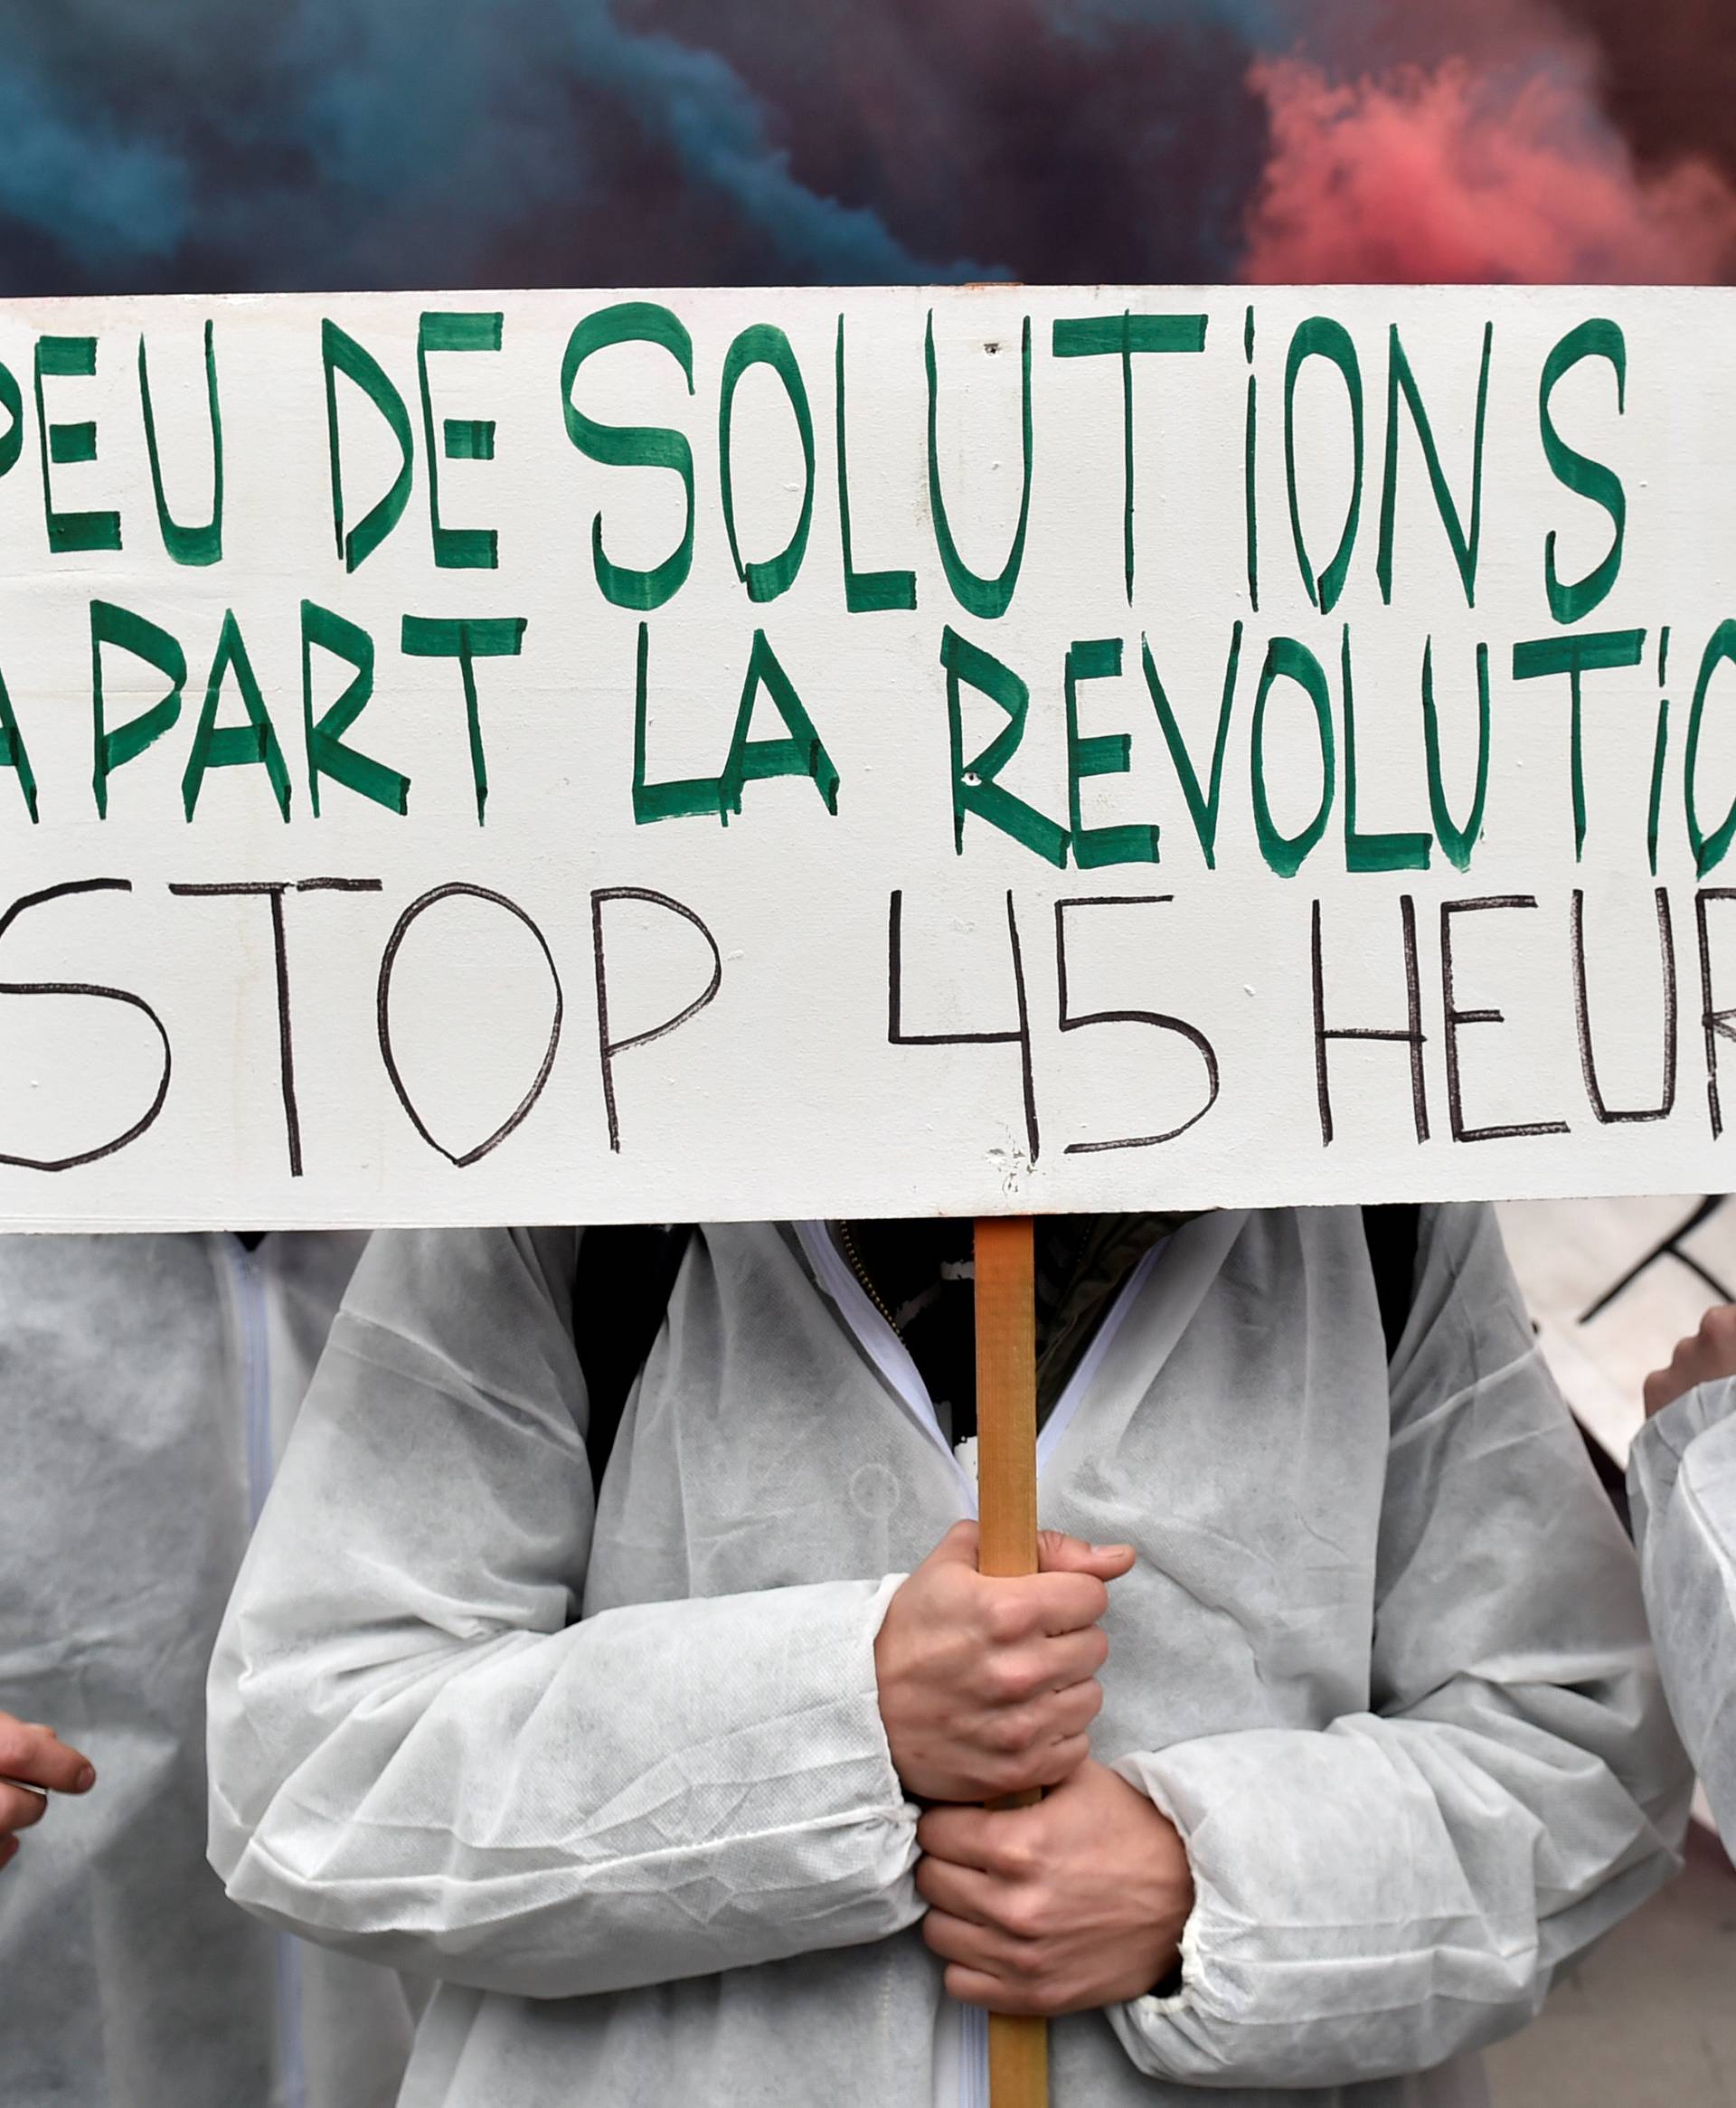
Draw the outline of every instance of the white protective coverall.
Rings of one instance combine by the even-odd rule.
[[[219,1621],[270,1473],[363,1242],[359,1234],[271,1235],[251,1255],[230,1235],[0,1237],[0,1708],[51,1725],[91,1758],[99,1781],[88,1797],[57,1801],[0,1879],[0,2102],[7,2108],[382,2108],[396,2097],[413,2026],[404,1988],[392,1973],[275,1934],[229,1904],[205,1859],[204,1678]]]
[[[1726,1845],[1736,1854],[1736,1378],[1691,1389],[1646,1424],[1630,1452],[1628,1483],[1648,1612],[1673,1713],[1696,1763]]]
[[[892,1591],[974,1501],[912,1366],[818,1224],[707,1226],[693,1241],[606,1477],[595,1524],[569,1309],[577,1232],[382,1233],[360,1267],[223,1625],[210,1686],[214,1858],[238,1901],[320,1939],[440,1978],[412,2055],[403,2108],[664,2108],[666,2103],[967,2108],[986,2099],[985,2016],[953,2004],[917,1925],[914,1827],[879,1716],[873,1640]],[[1131,1276],[1043,1431],[1042,1519],[1091,1540],[1133,1542],[1138,1564],[1110,1589],[1110,1651],[1093,1747],[1174,1819],[1188,1845],[1197,1887],[1180,1993],[1059,2019],[1051,2031],[1055,2108],[1154,2108],[1184,2102],[1381,2108],[1477,2099],[1475,2060],[1417,2080],[1531,2017],[1556,1969],[1669,1876],[1689,1786],[1647,1645],[1636,1563],[1540,1360],[1488,1210],[1424,1211],[1414,1307],[1390,1381],[1363,1227],[1354,1210],[1211,1215],[1187,1225]]]

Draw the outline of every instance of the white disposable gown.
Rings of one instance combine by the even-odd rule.
[[[317,1938],[440,1979],[412,2055],[403,2108],[964,2107],[985,2100],[984,2016],[952,2004],[918,1927],[913,1807],[893,1772],[877,1706],[873,1640],[891,1593],[974,1498],[908,1358],[817,1224],[708,1226],[693,1242],[593,1513],[569,1307],[576,1232],[382,1234],[362,1263],[231,1605],[212,1672],[212,1854],[237,1900]],[[1137,1566],[1112,1586],[1097,1752],[1172,1816],[1188,1843],[1197,1889],[1180,1993],[1060,2019],[1051,2032],[1055,2108],[1440,2103],[1477,2098],[1473,2051],[1530,2017],[1558,1967],[1668,1877],[1689,1789],[1646,1636],[1636,1563],[1540,1360],[1488,1211],[1425,1211],[1414,1309],[1390,1381],[1365,1243],[1355,1211],[1212,1215],[1187,1225],[1131,1277],[1042,1433],[1044,1524],[1137,1548]]]
[[[1736,1380],[1724,1380],[1691,1390],[1645,1425],[1630,1454],[1628,1481],[1646,1600],[1665,1686],[1678,1725],[1698,1767],[1724,1840],[1736,1853]]]
[[[231,1905],[205,1860],[204,1677],[217,1627],[259,1505],[363,1239],[353,1234],[269,1236],[253,1254],[226,1234],[0,1237],[0,1708],[52,1725],[91,1759],[99,1777],[88,1797],[58,1799],[0,1879],[0,2103],[6,2108],[382,2108],[395,2099],[412,2030],[404,1989],[392,1973],[276,1934]]]

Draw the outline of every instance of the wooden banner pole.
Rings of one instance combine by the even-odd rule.
[[[1033,1218],[979,1217],[975,1224],[975,1288],[980,1571],[989,1575],[1023,1575],[1037,1571],[1034,1253]],[[987,2018],[991,2108],[1048,2108],[1048,2037],[1043,2018],[991,2013]],[[1040,1797],[1034,1792],[994,1806],[1018,1805]]]

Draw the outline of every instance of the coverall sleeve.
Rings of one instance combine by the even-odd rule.
[[[1514,2030],[1536,2013],[1554,1971],[1669,1877],[1685,1824],[1690,1776],[1666,1714],[1645,1627],[1636,1563],[1559,1394],[1545,1374],[1489,1209],[1424,1210],[1413,1312],[1390,1369],[1392,1430],[1375,1578],[1371,1706],[1316,1731],[1276,1729],[1216,1735],[1122,1760],[1116,1767],[1170,1816],[1187,1843],[1197,1900],[1184,1936],[1181,1991],[1110,2008],[1111,2025],[1140,2070],[1202,2086],[1322,2087],[1428,2069]]]
[[[878,1939],[916,1921],[914,1816],[894,1772],[878,1710],[873,1642],[897,1576],[612,1609],[575,1623],[594,1511],[569,1303],[576,1232],[384,1232],[373,1238],[335,1328],[231,1602],[212,1667],[209,1694],[212,1859],[236,1902],[297,1932],[390,1965],[533,1998],[603,1992]]]
[[[1646,1424],[1630,1455],[1628,1482],[1648,1612],[1675,1718],[1698,1768],[1726,1843],[1736,1850],[1736,1381],[1725,1380],[1692,1390]]]

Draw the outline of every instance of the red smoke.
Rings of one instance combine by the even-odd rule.
[[[1241,278],[1250,282],[1721,282],[1736,259],[1736,194],[1721,171],[1696,157],[1652,174],[1637,168],[1569,65],[1486,75],[1454,59],[1429,72],[1411,66],[1338,86],[1313,66],[1295,60],[1258,61],[1248,78],[1270,111],[1271,155],[1249,211]]]

